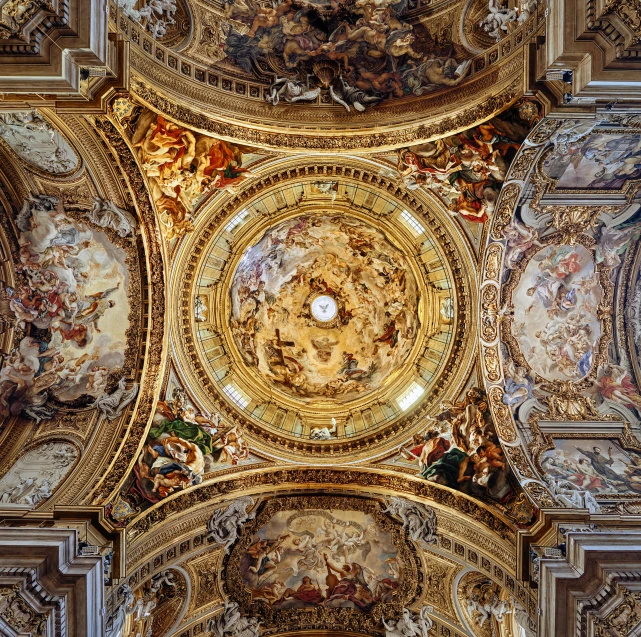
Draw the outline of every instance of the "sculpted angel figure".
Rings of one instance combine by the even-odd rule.
[[[111,616],[107,618],[105,625],[105,633],[106,637],[120,637],[128,616],[133,613],[135,600],[134,595],[129,585],[123,584],[120,588],[117,594],[117,601],[116,606]]]
[[[285,78],[277,78],[274,83],[270,86],[270,93],[265,99],[275,107],[281,100],[288,103],[294,103],[302,101],[313,101],[320,95],[321,89],[320,87],[312,89],[307,85],[302,82]]]
[[[505,615],[512,612],[509,601],[501,599],[485,585],[477,586],[473,587],[470,592],[470,596],[467,601],[467,608],[468,612],[474,619],[478,625],[482,627],[493,615],[499,623],[503,621]]]
[[[518,19],[518,10],[501,8],[500,4],[500,0],[490,0],[488,8],[489,14],[478,24],[490,36],[500,40],[503,34],[508,34],[516,24]]]
[[[260,622],[255,618],[242,617],[237,603],[226,601],[222,615],[215,619],[211,619],[207,625],[207,629],[215,637],[258,637],[259,626]]]
[[[429,632],[433,625],[433,622],[428,613],[434,609],[430,606],[423,606],[418,614],[414,614],[407,608],[403,608],[403,615],[401,619],[389,621],[389,623],[383,618],[383,623],[386,637],[429,637]]]
[[[210,519],[208,525],[208,536],[218,543],[223,545],[226,554],[237,539],[239,531],[245,523],[255,517],[255,509],[248,513],[248,509],[254,506],[255,502],[250,496],[244,496],[235,500],[230,506],[225,509],[220,509],[216,510]]]
[[[337,423],[335,418],[332,418],[332,427],[312,428],[310,434],[310,438],[314,440],[330,440],[336,432],[337,428]]]
[[[95,401],[95,405],[105,416],[109,420],[113,420],[119,417],[123,412],[126,406],[133,402],[138,392],[138,384],[135,382],[129,390],[126,389],[126,379],[123,375],[115,391],[111,394],[104,393]]]
[[[400,497],[394,496],[388,501],[388,505],[385,511],[400,519],[403,523],[403,528],[409,535],[413,541],[419,541],[429,544],[436,542],[436,515],[434,511],[421,503],[411,502]]]
[[[119,208],[111,201],[95,197],[93,207],[91,211],[86,214],[90,221],[102,228],[110,228],[118,233],[119,236],[124,237],[134,234],[136,225],[136,221],[132,214],[124,210]]]
[[[579,486],[567,480],[553,478],[549,476],[548,483],[553,494],[558,503],[567,508],[574,508],[587,509],[592,513],[599,513],[600,506],[590,491],[586,490],[580,490]]]

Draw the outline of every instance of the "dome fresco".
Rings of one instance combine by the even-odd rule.
[[[295,217],[270,228],[259,241],[245,252],[238,265],[231,284],[231,310],[230,325],[234,340],[246,364],[256,369],[262,378],[275,388],[303,400],[334,400],[342,402],[365,396],[380,387],[408,359],[420,327],[418,312],[420,293],[414,274],[406,256],[379,230],[353,217],[327,214]]]
[[[641,634],[641,34],[639,0],[68,0],[52,3],[0,0],[0,571],[0,633],[108,637],[618,637]]]

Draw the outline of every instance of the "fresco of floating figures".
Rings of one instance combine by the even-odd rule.
[[[171,381],[164,400],[158,401],[152,425],[133,471],[126,481],[117,498],[109,507],[110,516],[115,525],[124,526],[128,520],[174,493],[201,483],[205,475],[221,469],[255,463],[256,459],[250,452],[242,431],[237,427],[226,424],[220,417],[197,410],[190,401],[185,392],[177,383]]]
[[[56,198],[42,195],[28,199],[14,221],[19,231],[19,254],[14,255],[16,284],[6,288],[4,293],[15,319],[17,343],[0,372],[0,415],[22,414],[37,421],[53,417],[60,407],[85,407],[93,404],[121,378],[126,354],[127,332],[130,327],[128,291],[130,286],[129,268],[133,262],[130,240],[121,236],[132,231],[131,225],[120,226],[120,236],[107,226],[116,219],[127,219],[127,213],[106,202],[98,201],[93,211],[69,214]],[[113,213],[112,219],[104,215]]]
[[[641,134],[602,132],[596,131],[583,136],[579,140],[556,146],[543,163],[542,167],[545,174],[556,181],[556,189],[568,190],[573,189],[584,190],[620,190],[632,181],[641,179]]]
[[[629,353],[622,325],[613,324],[613,305],[627,302],[626,316],[637,317],[634,292],[625,292],[630,280],[636,281],[638,241],[641,234],[641,206],[635,194],[638,190],[639,133],[605,126],[608,122],[546,119],[533,130],[514,162],[520,167],[509,176],[499,203],[500,213],[493,221],[484,265],[485,280],[481,286],[481,329],[485,377],[493,410],[504,445],[519,446],[516,430],[528,420],[533,428],[528,438],[531,449],[543,450],[550,441],[535,423],[552,421],[544,431],[571,431],[573,421],[625,421],[634,424],[641,415],[636,352]],[[621,497],[635,492],[638,454],[628,448],[636,444],[628,430],[621,435],[631,438],[627,448],[617,441],[559,440],[535,462],[544,486],[550,487],[552,480],[561,480],[565,490],[588,491],[602,499]],[[575,200],[564,194],[564,206],[552,197],[574,191]],[[545,492],[533,486],[539,496]]]
[[[435,193],[454,216],[459,215],[468,222],[483,223],[492,215],[499,193],[513,158],[532,126],[539,120],[541,108],[537,102],[523,99],[519,104],[486,122],[455,135],[419,145],[400,149],[397,156],[399,177],[408,189],[426,188]]]
[[[243,255],[231,285],[231,328],[237,345],[247,365],[253,367],[269,384],[306,401],[321,397],[344,401],[365,395],[381,387],[393,371],[403,364],[409,355],[420,327],[418,312],[420,294],[415,277],[405,256],[377,229],[353,217],[317,215],[299,217],[286,221],[267,231],[261,240]],[[326,321],[315,319],[313,304],[327,298],[337,314],[333,320]],[[288,347],[284,356],[283,345]]]
[[[322,496],[270,500],[260,508],[256,517],[245,524],[241,534],[223,563],[226,593],[247,613],[260,619],[265,626],[282,626],[297,622],[303,615],[310,621],[327,622],[328,617],[342,617],[344,622],[365,622],[415,595],[417,562],[415,555],[403,536],[402,526],[386,515],[383,504],[372,501]]]
[[[398,455],[385,462],[396,467],[416,470],[423,479],[481,498],[505,502],[514,496],[509,469],[498,439],[485,392],[477,387],[468,390],[463,400],[450,404],[443,404],[443,411],[434,417],[428,417],[425,430],[415,436],[411,443],[400,448]]]
[[[452,40],[451,30],[443,29],[435,35],[419,20],[409,25],[404,15],[414,2],[382,3],[370,0],[353,3],[341,3],[316,0],[305,2],[294,0],[280,0],[270,7],[233,0],[225,4],[226,22],[222,24],[220,37],[226,58],[247,73],[261,78],[266,67],[277,75],[268,100],[274,105],[283,102],[294,104],[317,100],[322,88],[328,89],[332,101],[350,111],[362,111],[385,100],[421,95],[460,84],[468,75],[471,67],[470,54],[464,47]]]
[[[10,505],[17,505],[27,508],[34,508],[52,496],[52,492],[71,470],[78,456],[78,452],[75,446],[67,442],[56,441],[44,443],[32,448],[22,455],[0,480],[0,502],[3,506]]]
[[[543,378],[554,380],[573,380],[582,378],[590,371],[593,361],[595,348],[601,335],[601,328],[597,313],[602,294],[592,254],[582,245],[551,245],[542,248],[532,256],[512,294],[512,304],[515,309],[512,330],[520,349],[533,371]]]
[[[151,194],[167,238],[177,237],[192,229],[191,216],[200,201],[209,193],[216,190],[232,190],[252,173],[247,166],[261,157],[250,148],[229,143],[188,129],[150,110],[134,105],[126,100],[118,100],[118,107],[123,123],[126,119],[134,149],[150,187]]]
[[[504,402],[515,408],[533,395],[533,381],[578,381],[590,375],[594,380],[592,396],[597,402],[608,399],[633,408],[641,406],[641,399],[628,370],[612,357],[608,358],[607,343],[602,343],[604,317],[599,309],[602,304],[612,302],[605,295],[629,247],[635,244],[641,234],[641,210],[636,212],[619,224],[606,217],[596,220],[596,226],[587,230],[584,236],[592,240],[592,245],[560,243],[549,244],[550,239],[559,239],[555,228],[538,228],[515,216],[505,229],[506,243],[504,276],[509,277],[504,288],[504,300],[515,308],[513,316],[504,325],[506,384]]]
[[[57,174],[67,173],[76,169],[80,163],[78,157],[62,134],[54,128],[37,110],[6,113],[0,113],[0,136],[25,163],[48,173]]]
[[[254,599],[261,599],[272,606],[280,608],[306,608],[312,606],[344,607],[367,611],[378,601],[391,601],[400,579],[398,552],[391,540],[390,534],[379,529],[371,515],[353,512],[281,511],[257,531],[255,539],[241,557],[241,571],[243,582],[251,591]],[[338,582],[349,575],[354,581],[351,586]],[[328,584],[332,574],[337,577],[335,587]],[[280,560],[275,560],[274,555],[281,555]]]

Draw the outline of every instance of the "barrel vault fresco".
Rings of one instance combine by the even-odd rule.
[[[641,506],[641,116],[638,9],[627,0],[604,4],[562,0],[76,0],[50,4],[6,1],[0,16],[0,634],[96,637],[616,637],[641,633],[639,526]]]

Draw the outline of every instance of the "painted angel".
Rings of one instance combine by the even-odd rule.
[[[607,365],[599,368],[597,374],[597,378],[599,385],[599,391],[603,397],[620,403],[626,406],[641,409],[641,397],[628,372],[624,367],[611,363]]]

